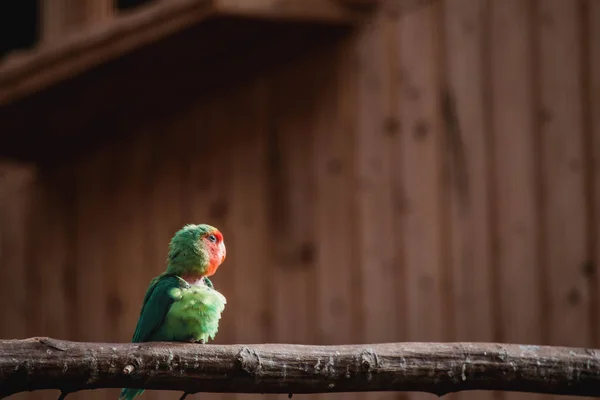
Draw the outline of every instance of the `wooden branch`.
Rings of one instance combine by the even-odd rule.
[[[466,390],[500,390],[588,396],[600,396],[600,350],[557,347],[483,343],[405,343],[335,346],[309,346],[282,344],[244,345],[208,345],[173,343],[120,344],[71,342],[46,338],[33,338],[24,340],[0,340],[0,396],[38,389],[58,389],[65,393],[86,389],[126,387],[182,391],[192,393],[203,392],[268,393],[314,393],[380,391],[422,391],[439,395]]]

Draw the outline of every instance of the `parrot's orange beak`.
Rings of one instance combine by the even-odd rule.
[[[226,257],[226,247],[224,243],[225,242],[221,242],[221,263],[223,263],[225,261]]]

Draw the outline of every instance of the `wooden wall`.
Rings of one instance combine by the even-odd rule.
[[[331,344],[400,341],[492,341],[600,347],[600,312],[598,279],[600,202],[600,2],[593,0],[444,0],[409,9],[391,2],[367,27],[337,43],[209,95],[164,99],[178,105],[167,112],[109,121],[117,137],[70,160],[32,170],[3,167],[0,186],[0,338],[46,335],[74,340],[129,341],[148,281],[163,270],[169,237],[186,222],[209,222],[224,231],[229,257],[213,281],[229,300],[216,343],[282,342]],[[381,400],[431,397],[417,394],[340,394],[308,397]],[[448,397],[514,400],[549,396],[471,392]],[[94,400],[116,398],[117,390],[105,390],[69,396]],[[252,399],[260,396],[196,395],[203,399]],[[179,394],[147,392],[144,399],[176,399]],[[55,392],[16,395],[14,399],[53,398]]]

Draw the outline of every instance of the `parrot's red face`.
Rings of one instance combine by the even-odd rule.
[[[205,275],[208,277],[214,275],[218,268],[224,261],[226,257],[226,249],[223,236],[221,232],[217,230],[206,234],[201,239],[210,256],[209,266]]]

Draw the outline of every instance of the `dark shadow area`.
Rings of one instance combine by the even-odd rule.
[[[13,51],[32,48],[39,40],[39,34],[38,30],[39,22],[39,12],[37,4],[37,0],[0,0],[0,62],[9,53]]]
[[[334,45],[349,32],[349,28],[333,28],[327,25],[285,22],[279,23],[228,18],[219,18],[191,28],[104,64],[52,87],[0,109],[0,156],[25,160],[43,161],[49,157],[56,160],[73,155],[88,147],[96,146],[116,135],[122,136],[129,129],[123,124],[152,124],[168,113],[174,113],[188,102],[218,91],[228,90],[259,74],[267,74],[277,68],[300,58],[310,57],[310,53]]]
[[[130,10],[146,4],[148,4],[157,1],[155,0],[115,0],[114,5],[115,3],[115,8],[119,10]]]

